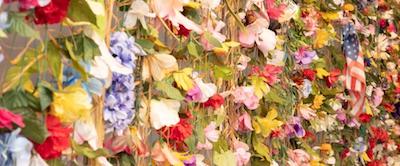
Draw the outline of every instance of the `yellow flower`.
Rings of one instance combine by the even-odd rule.
[[[192,68],[186,68],[174,73],[173,72],[173,77],[178,86],[179,87],[187,91],[193,87],[193,80],[188,76],[192,74]]]
[[[314,98],[312,108],[315,109],[319,109],[321,105],[322,105],[324,100],[325,100],[325,97],[322,95],[316,95]]]
[[[329,36],[329,32],[324,29],[318,29],[316,32],[316,37],[314,43],[314,47],[319,48],[321,48],[328,44]]]
[[[278,115],[278,113],[276,109],[271,109],[265,118],[257,118],[257,120],[258,124],[254,125],[254,128],[259,131],[258,133],[262,132],[261,133],[264,137],[268,137],[272,131],[283,125],[283,122],[276,119]]]
[[[332,151],[332,147],[331,144],[329,144],[325,143],[321,145],[320,150],[324,152],[328,153]]]
[[[339,19],[339,15],[340,16],[338,12],[324,12],[322,13],[321,14],[322,18],[327,21],[330,21]]]
[[[354,11],[354,9],[355,9],[353,5],[349,3],[347,3],[343,6],[343,10],[346,11]]]
[[[79,119],[84,119],[90,116],[92,106],[90,97],[84,89],[80,85],[80,83],[77,83],[71,86],[70,86],[59,92],[54,92],[53,97],[53,102],[51,105],[51,110],[50,114],[51,114],[59,118],[62,122],[67,123],[72,123]]]
[[[319,79],[324,79],[322,78],[328,76],[331,74],[324,69],[322,68],[317,68],[316,71],[317,73],[316,74]]]

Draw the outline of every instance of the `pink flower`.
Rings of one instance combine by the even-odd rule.
[[[247,112],[244,113],[240,116],[235,124],[234,129],[235,127],[235,130],[242,132],[246,132],[251,131],[253,130],[251,120],[251,118]]]
[[[222,43],[223,42],[226,40],[226,36],[220,33],[221,29],[225,26],[225,23],[221,21],[218,21],[214,28],[211,21],[207,21],[206,26],[205,24],[206,29],[205,30],[211,33],[214,38],[218,40],[218,41]],[[203,34],[200,39],[200,41],[204,47],[206,51],[210,51],[215,47],[210,43],[209,43],[204,34]]]
[[[275,0],[265,0],[267,8],[267,11],[269,18],[276,20],[280,19],[279,18],[283,13],[286,7],[286,5],[282,3],[283,4],[277,5],[275,4]]]
[[[290,150],[289,148],[288,153],[289,158],[288,165],[291,166],[308,166],[310,164],[310,160],[311,158],[309,154],[303,150],[302,149]]]
[[[206,138],[212,142],[217,142],[219,138],[219,133],[216,129],[216,124],[215,122],[211,122],[204,130]]]
[[[198,143],[196,147],[198,150],[202,150],[202,149],[206,150],[210,150],[214,147],[213,146],[206,138],[206,140],[204,144],[199,142]]]
[[[257,96],[256,96],[254,92],[254,88],[250,86],[246,87],[239,87],[234,90],[233,94],[235,98],[234,97],[234,102],[237,103],[241,103],[245,105],[248,109],[252,110],[256,109],[259,105],[259,100]]]
[[[237,159],[237,166],[242,166],[246,165],[249,161],[251,156],[251,153],[248,152],[249,148],[247,144],[237,140],[235,140],[234,143],[235,154]]]
[[[383,92],[382,88],[379,87],[375,89],[373,95],[372,102],[375,107],[379,106],[382,102],[383,98],[382,98],[384,94],[384,90]]]
[[[301,105],[298,111],[298,112],[301,116],[302,117],[307,120],[310,120],[316,117],[316,115],[315,110],[311,109],[310,107],[305,105]]]
[[[187,102],[188,101],[198,102],[201,101],[202,97],[202,93],[200,88],[198,88],[200,87],[196,85],[194,86],[193,87],[193,88],[189,90],[188,91],[185,98],[186,98]]]
[[[269,24],[269,21],[264,18],[260,16],[258,16],[257,20],[251,24],[246,27],[246,30],[242,31],[240,31],[239,36],[239,41],[243,47],[253,47],[254,43],[256,43],[258,47],[263,53],[265,56],[268,55],[268,51],[274,50],[277,42],[276,37],[276,33],[268,29]]]
[[[13,123],[19,126],[20,127],[25,127],[22,116],[14,113],[6,109],[1,109],[0,107],[0,129],[3,128],[12,129],[13,127]]]

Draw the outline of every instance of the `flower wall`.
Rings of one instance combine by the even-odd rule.
[[[348,165],[387,166],[400,165],[400,101],[399,56],[400,0],[28,0],[0,0],[0,30],[1,44],[0,65],[12,64],[0,73],[2,82],[0,86],[0,165],[36,166],[53,165],[107,165],[248,166],[283,165],[296,166]]]

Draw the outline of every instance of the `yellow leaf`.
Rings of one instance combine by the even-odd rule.
[[[361,154],[361,158],[362,157],[364,161],[368,162],[372,161],[371,160],[368,156],[366,152],[364,152]]]
[[[278,113],[276,109],[271,109],[268,113],[266,117],[264,118],[257,118],[257,120],[260,125],[261,133],[264,137],[268,137],[272,131],[276,129],[282,125],[283,125],[283,122],[275,119],[278,115]]]
[[[367,114],[372,115],[373,115],[373,113],[369,104],[368,100],[366,100],[365,104],[366,112]]]
[[[316,95],[314,98],[312,108],[315,109],[319,109],[321,105],[322,105],[324,100],[325,100],[325,97],[322,95]]]
[[[317,68],[316,71],[317,73],[316,74],[319,79],[324,79],[322,78],[330,75],[329,72],[328,73],[325,69],[321,68]]]
[[[193,80],[188,76],[190,76],[192,72],[192,68],[186,68],[174,73],[173,72],[173,77],[178,86],[179,87],[187,91],[193,87]]]

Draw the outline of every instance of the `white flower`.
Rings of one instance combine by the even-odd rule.
[[[180,119],[178,114],[180,106],[180,102],[175,100],[164,99],[158,100],[152,99],[150,103],[150,119],[152,127],[158,130],[159,129],[166,126],[170,126],[174,125],[178,123]]]
[[[33,144],[26,138],[18,135],[11,143],[10,141],[10,147],[9,151],[12,152],[12,157],[15,162],[16,162],[15,165],[18,166],[24,166],[29,164],[30,163],[31,155],[31,151],[33,147]],[[21,129],[19,128],[12,133],[14,133],[18,134],[19,133]]]
[[[40,155],[36,154],[34,155],[33,155],[29,166],[48,166],[48,164],[42,159]]]
[[[97,146],[97,140],[98,142],[96,128],[92,122],[88,122],[79,120],[75,122],[74,127],[74,133],[73,138],[78,144],[82,144],[86,141],[88,142],[92,149],[93,148],[95,151],[98,147]]]
[[[147,25],[145,21],[145,16],[148,17],[155,17],[155,15],[154,13],[150,13],[150,10],[148,4],[142,0],[135,0],[131,5],[130,9],[127,13],[125,17],[124,26],[128,28],[132,28],[136,25],[138,18],[140,22],[144,29],[147,29]]]
[[[201,0],[202,7],[206,8],[210,10],[214,9],[215,8],[219,5],[221,0]]]
[[[211,83],[204,83],[202,79],[200,78],[195,78],[194,81],[195,81],[197,85],[200,89],[202,93],[202,97],[200,101],[201,103],[205,102],[212,96],[217,92],[217,88],[215,84]]]
[[[142,79],[145,80],[149,79],[151,76],[154,80],[158,81],[162,80],[168,73],[178,70],[178,66],[177,61],[174,56],[167,54],[161,53],[157,53],[157,54],[146,56],[143,61],[143,66]]]

